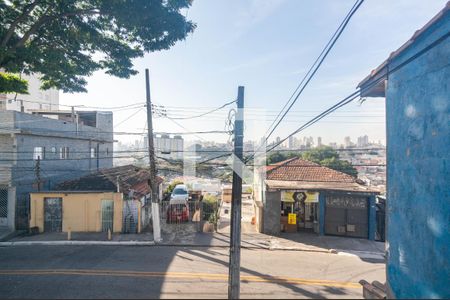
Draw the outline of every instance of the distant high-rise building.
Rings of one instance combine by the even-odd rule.
[[[176,159],[182,159],[183,157],[184,144],[184,140],[182,136],[178,135],[171,137],[167,134],[158,134],[154,133],[154,145],[155,153],[159,156],[167,158]],[[148,148],[148,138],[144,136],[144,144],[145,148]]]
[[[347,135],[344,139],[344,144],[345,148],[349,148],[352,147],[353,143],[352,145],[351,138],[348,136]]]
[[[317,147],[321,147],[322,145],[322,139],[323,138],[319,137],[317,139]]]
[[[369,139],[367,135],[362,136],[358,137],[357,142],[357,146],[360,147],[365,147],[369,145]]]
[[[295,138],[294,136],[290,136],[289,139],[288,144],[288,148],[291,149],[295,148]]]

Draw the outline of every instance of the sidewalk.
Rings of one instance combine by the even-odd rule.
[[[26,232],[24,231],[13,231],[7,227],[5,226],[0,226],[0,242],[7,241],[17,236],[21,235]]]
[[[28,242],[61,241],[68,241],[68,234],[63,232],[53,232],[51,233],[44,233],[33,235],[25,235],[12,238],[7,242]],[[88,233],[84,232],[72,232],[71,237],[71,241],[88,241],[92,242],[95,241],[99,241],[108,242],[108,234],[105,232],[92,232]],[[144,242],[153,242],[153,235],[150,233],[143,233],[139,234],[112,234],[112,238],[111,241],[118,242],[128,241],[129,242],[133,241]]]
[[[112,234],[112,241],[108,241],[107,233],[72,233],[71,241],[67,241],[67,233],[46,233],[30,236],[24,236],[16,237],[7,242],[0,243],[0,246],[31,245],[118,245],[150,246],[153,245],[183,247],[229,247],[229,242],[230,238],[228,233],[201,233],[186,231],[176,231],[169,235],[163,235],[163,242],[155,244],[151,233],[133,234]],[[310,233],[300,233],[284,234],[276,237],[258,233],[243,233],[241,241],[242,248],[247,249],[261,249],[275,251],[304,251],[309,252],[332,253],[340,255],[355,256],[365,259],[369,259],[384,260],[385,247],[383,243],[362,239],[328,236],[320,236]]]

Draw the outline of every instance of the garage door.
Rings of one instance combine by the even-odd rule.
[[[368,198],[366,197],[345,196],[335,195],[326,196],[325,227],[325,234],[332,235],[350,236],[353,237],[368,238]]]

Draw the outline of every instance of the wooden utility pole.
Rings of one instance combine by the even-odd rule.
[[[230,299],[239,299],[240,295],[240,272],[241,240],[241,212],[242,190],[242,177],[243,144],[244,114],[244,87],[239,85],[238,90],[237,107],[238,109],[235,118],[234,135],[233,178],[232,187],[231,226],[230,243],[228,297]]]
[[[148,150],[150,169],[150,182],[152,202],[152,220],[154,241],[157,242],[161,241],[160,223],[159,216],[159,203],[156,178],[156,167],[154,147],[153,131],[152,116],[152,108],[150,92],[150,87],[149,70],[145,68],[146,86],[146,101],[148,130],[147,134],[148,140]]]

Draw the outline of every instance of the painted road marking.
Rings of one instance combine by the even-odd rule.
[[[0,275],[67,275],[90,276],[106,276],[129,277],[156,277],[180,279],[194,279],[211,280],[228,281],[228,274],[200,273],[167,272],[156,272],[134,271],[106,270],[70,269],[52,269],[48,270],[42,269],[37,270],[0,270]],[[257,276],[241,275],[241,281],[246,282],[286,283],[304,285],[321,286],[345,288],[361,288],[360,283],[350,282],[345,282],[328,280],[296,278],[280,276],[266,276],[268,275]]]

